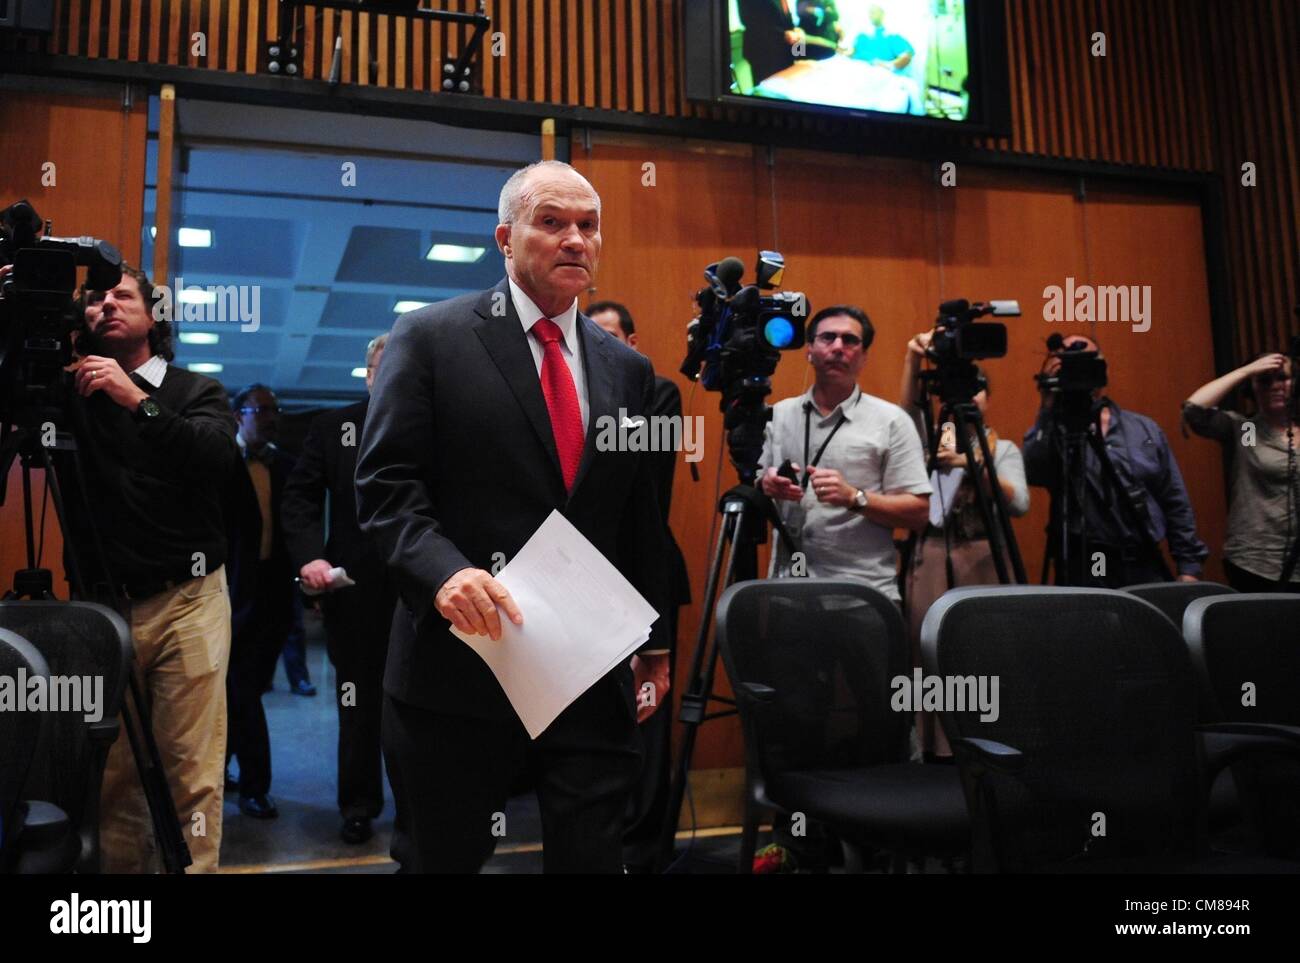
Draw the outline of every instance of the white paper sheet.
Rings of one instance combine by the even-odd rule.
[[[511,594],[523,616],[523,626],[516,626],[501,614],[502,638],[495,642],[485,635],[470,635],[452,627],[452,632],[476,651],[493,672],[532,739],[538,737],[569,704],[647,641],[657,613],[614,567],[562,514],[554,510],[520,551],[496,576]]]

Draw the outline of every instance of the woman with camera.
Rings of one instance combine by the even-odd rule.
[[[949,422],[942,427],[931,476],[930,523],[917,537],[905,572],[904,611],[911,639],[914,665],[920,666],[920,627],[931,604],[952,587],[999,583],[996,565],[974,488],[974,479],[966,456],[960,452],[954,426]],[[1029,510],[1029,493],[1021,454],[1015,443],[1000,438],[986,424],[986,432],[998,479],[1011,516],[1019,517]],[[925,331],[909,340],[903,370],[900,406],[914,418],[928,453],[929,447],[918,384],[921,367],[933,334]],[[918,744],[927,761],[951,759],[951,750],[934,713],[917,713]],[[981,389],[972,399],[983,419],[987,417],[989,392],[987,376],[980,370]],[[981,458],[977,440],[972,437],[974,457]]]
[[[1242,592],[1300,592],[1300,565],[1284,588],[1279,585],[1283,564],[1300,531],[1300,427],[1295,421],[1294,360],[1280,353],[1268,353],[1198,388],[1183,404],[1184,421],[1196,434],[1219,441],[1231,456],[1229,509],[1224,554],[1225,573],[1231,586]],[[1245,396],[1254,401],[1255,413],[1250,417],[1218,407],[1234,389],[1244,386]]]

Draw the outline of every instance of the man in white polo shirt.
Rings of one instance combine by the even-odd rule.
[[[802,573],[812,577],[846,577],[861,580],[898,602],[897,561],[893,538],[894,528],[923,529],[928,521],[930,487],[921,443],[912,420],[898,406],[862,392],[857,382],[875,332],[865,312],[853,306],[832,306],[819,311],[809,323],[807,353],[816,375],[813,386],[802,395],[782,400],[774,406],[760,463],[762,491],[772,498],[807,567]],[[773,552],[773,574],[787,574],[792,566],[788,548],[778,539]],[[798,483],[777,473],[787,459],[798,476]]]

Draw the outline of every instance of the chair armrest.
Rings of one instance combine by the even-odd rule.
[[[986,769],[1009,774],[1019,772],[1024,768],[1026,761],[1021,751],[1003,743],[987,739],[963,738],[954,743],[954,750],[961,748],[971,761]]]
[[[1224,767],[1246,756],[1266,752],[1279,753],[1300,758],[1300,727],[1263,723],[1219,723],[1198,726],[1197,730],[1206,766],[1206,777],[1211,782]]]
[[[775,697],[776,691],[774,688],[760,683],[743,683],[740,687],[744,694],[757,703],[764,704],[771,703]]]
[[[20,875],[43,874],[62,874],[72,871],[80,845],[79,840],[72,831],[68,816],[58,806],[42,801],[25,801],[21,807],[21,812],[13,841],[15,861],[14,871]]]

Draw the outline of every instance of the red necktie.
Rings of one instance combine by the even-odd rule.
[[[531,332],[542,344],[544,353],[541,371],[541,385],[549,413],[566,489],[571,492],[575,481],[584,445],[581,409],[572,373],[563,355],[560,344],[563,337],[561,330],[552,320],[542,317],[533,325]]]

